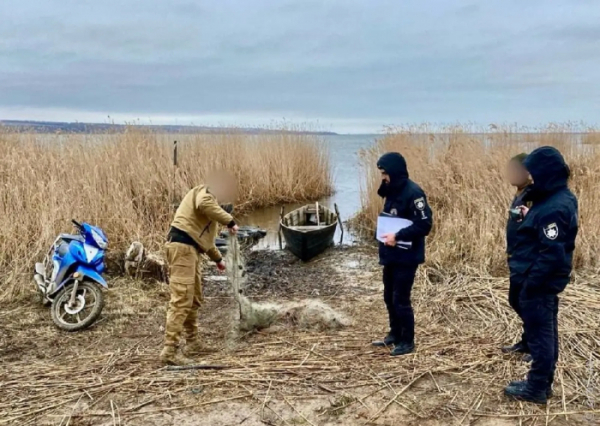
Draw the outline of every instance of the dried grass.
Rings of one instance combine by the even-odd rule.
[[[303,400],[319,400],[324,411],[302,410],[314,424],[336,423],[327,416],[340,416],[340,425],[388,424],[400,410],[402,422],[437,425],[475,424],[480,416],[513,419],[524,424],[576,425],[589,415],[589,424],[596,424],[599,417],[597,402],[600,397],[600,328],[600,294],[595,275],[579,275],[563,296],[559,320],[561,352],[555,385],[555,396],[547,407],[511,402],[501,395],[506,382],[522,377],[529,367],[516,356],[504,356],[498,348],[518,336],[520,324],[506,301],[507,278],[472,277],[464,274],[438,275],[428,267],[419,271],[413,294],[417,333],[417,352],[407,357],[391,358],[386,350],[370,348],[370,340],[384,335],[388,319],[380,293],[380,274],[375,251],[334,251],[323,262],[339,264],[346,258],[360,263],[359,267],[321,278],[341,283],[341,293],[327,302],[359,320],[351,328],[331,332],[284,327],[276,333],[252,333],[237,346],[207,354],[202,359],[204,364],[221,366],[220,370],[172,372],[159,367],[157,358],[162,340],[168,289],[156,285],[144,287],[138,282],[116,282],[107,304],[102,323],[85,333],[71,334],[56,332],[46,313],[15,304],[0,312],[0,325],[6,328],[6,345],[0,346],[0,385],[7,398],[0,398],[0,424],[36,425],[65,423],[72,416],[75,425],[109,423],[114,411],[126,424],[141,425],[151,416],[174,412],[206,417],[205,407],[235,398],[264,406],[289,420],[276,403],[284,398],[299,407]],[[200,314],[203,338],[220,347],[229,326],[230,298],[208,297]],[[173,422],[159,416],[153,420],[158,425]],[[230,410],[226,404],[212,410]]]
[[[295,133],[251,135],[240,133],[209,135],[163,135],[133,128],[119,134],[50,135],[11,133],[0,130],[0,300],[5,301],[24,295],[30,278],[30,270],[59,232],[67,232],[72,218],[97,224],[105,230],[109,238],[111,252],[124,252],[132,241],[139,241],[150,250],[160,250],[173,213],[172,204],[183,196],[189,188],[202,183],[205,174],[215,169],[228,169],[238,178],[239,190],[236,212],[273,204],[311,200],[327,195],[332,191],[328,154],[323,141],[317,136]],[[172,163],[172,139],[179,140],[179,167],[176,174]]]

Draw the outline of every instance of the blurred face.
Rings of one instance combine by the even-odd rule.
[[[390,183],[390,177],[384,170],[380,170],[381,174],[382,181],[387,182],[385,183]]]
[[[507,168],[507,178],[511,185],[517,187],[522,187],[526,186],[529,182],[529,173],[521,163],[517,161],[510,161]]]
[[[220,203],[231,203],[235,202],[237,195],[237,182],[234,177],[230,173],[223,171],[219,171],[210,173],[207,178],[206,183],[212,192]]]

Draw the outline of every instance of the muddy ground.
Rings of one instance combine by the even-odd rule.
[[[228,283],[211,268],[205,282],[205,302],[200,313],[201,334],[208,348],[201,362],[221,369],[166,371],[158,362],[169,295],[166,284],[113,278],[101,320],[90,330],[71,334],[55,329],[48,310],[36,304],[33,294],[30,300],[3,306],[0,310],[0,425],[169,425],[246,426],[269,425],[385,425],[408,426],[477,425],[481,426],[528,425],[600,425],[600,415],[593,413],[596,388],[586,398],[568,381],[568,366],[559,366],[556,396],[546,408],[510,402],[501,394],[507,380],[521,377],[528,367],[517,357],[500,355],[498,347],[515,337],[519,329],[503,299],[507,280],[499,279],[484,283],[506,320],[501,324],[485,323],[485,308],[471,308],[478,296],[464,295],[456,277],[442,277],[425,268],[420,271],[414,293],[418,337],[416,354],[392,359],[386,350],[372,348],[369,341],[384,336],[387,320],[376,253],[370,246],[334,248],[306,265],[284,252],[263,251],[250,253],[247,268],[250,277],[246,295],[256,300],[281,301],[315,298],[323,301],[352,318],[352,325],[341,331],[300,330],[291,326],[249,335],[235,333],[236,306],[229,295]]]

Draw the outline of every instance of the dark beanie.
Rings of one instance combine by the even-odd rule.
[[[523,164],[524,160],[527,158],[527,154],[525,153],[521,153],[512,157],[510,161],[515,161],[521,164]]]

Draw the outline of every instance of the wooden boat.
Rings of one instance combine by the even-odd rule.
[[[338,215],[328,208],[317,203],[314,205],[306,205],[283,215],[283,209],[280,224],[281,231],[285,240],[287,249],[303,261],[307,261],[320,254],[333,244],[333,239],[338,222]]]

